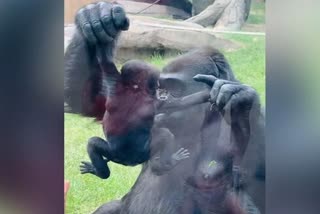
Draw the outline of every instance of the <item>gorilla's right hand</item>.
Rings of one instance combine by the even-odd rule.
[[[75,19],[75,23],[78,29],[83,36],[90,45],[114,43],[114,41],[119,35],[121,31],[128,30],[129,26],[129,21],[123,8],[119,5],[106,2],[99,2],[94,4],[90,4],[80,9],[77,13]]]

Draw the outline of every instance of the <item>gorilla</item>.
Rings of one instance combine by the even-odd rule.
[[[161,145],[168,154],[173,154],[181,148],[186,148],[190,153],[190,157],[176,165],[174,169],[162,174],[155,173],[153,165],[154,159],[145,159],[140,174],[131,190],[120,200],[111,201],[98,208],[94,213],[99,214],[174,214],[179,213],[186,214],[265,213],[265,169],[264,116],[257,93],[253,88],[240,82],[234,77],[231,67],[223,55],[219,51],[209,48],[199,48],[176,58],[165,67],[157,78],[159,85],[156,90],[160,93],[160,100],[164,97],[165,102],[160,103],[153,111],[141,111],[147,114],[127,114],[126,119],[121,118],[121,122],[114,119],[115,123],[127,128],[118,128],[118,137],[130,138],[128,130],[132,131],[134,139],[127,140],[136,146],[135,142],[146,142],[153,131],[163,129],[168,130],[174,138],[161,138],[161,142],[150,145],[152,151],[153,146]],[[76,16],[76,21],[77,30],[65,54],[65,101],[73,112],[100,120],[109,115],[113,115],[112,110],[108,113],[108,101],[111,96],[118,97],[117,93],[110,90],[116,83],[113,76],[107,75],[116,70],[113,60],[118,38],[121,31],[129,29],[129,21],[123,8],[117,4],[99,2],[80,9]],[[151,71],[152,67],[142,62],[132,61],[123,65],[124,70],[128,70],[133,76],[137,73],[136,69],[145,68]],[[208,91],[207,102],[189,102],[187,98],[195,94],[201,97],[203,91]],[[107,63],[100,67],[97,51],[98,47],[103,47],[104,52],[103,57]],[[170,107],[170,100],[179,100],[175,103],[194,103],[181,108]],[[139,94],[139,99],[143,100],[155,91],[146,95]],[[122,106],[113,106],[115,112]],[[145,123],[144,129],[139,128]],[[132,124],[131,121],[140,121]]]
[[[162,174],[176,166],[180,161],[189,157],[188,149],[180,148],[175,153],[171,154],[171,147],[174,143],[174,136],[167,128],[157,126],[159,123],[154,124],[155,112],[171,112],[207,101],[209,94],[205,91],[197,93],[181,98],[169,98],[165,92],[156,90],[159,84],[159,72],[149,65],[136,60],[129,61],[122,68],[120,74],[112,62],[105,61],[106,49],[102,44],[96,45],[96,52],[97,60],[103,75],[108,76],[105,80],[105,113],[102,121],[104,133],[108,141],[98,137],[93,137],[89,139],[88,146],[88,153],[92,163],[83,161],[80,170],[82,174],[89,173],[93,174],[103,179],[107,179],[110,175],[110,171],[107,165],[107,161],[112,161],[120,164],[133,166],[144,162],[151,159],[153,169],[156,174]]]

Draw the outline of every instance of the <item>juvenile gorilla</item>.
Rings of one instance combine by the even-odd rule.
[[[116,131],[125,130],[120,127],[133,127],[131,131],[137,134],[136,140],[140,138],[147,139],[146,134],[158,129],[165,128],[171,132],[174,137],[174,143],[158,143],[165,148],[157,151],[168,151],[168,154],[173,154],[180,148],[187,148],[190,153],[190,157],[162,176],[157,176],[154,170],[152,158],[143,164],[143,168],[131,191],[120,200],[109,202],[97,209],[94,213],[101,214],[178,214],[213,214],[264,213],[265,181],[264,134],[264,119],[256,91],[249,86],[243,84],[236,80],[227,61],[221,53],[214,49],[202,48],[180,56],[163,68],[159,78],[160,89],[166,93],[168,98],[176,98],[182,100],[184,104],[196,103],[185,98],[209,89],[209,98],[210,102],[179,109],[162,108],[160,104],[155,109],[155,119],[144,125],[147,130],[140,129],[140,125],[130,126],[131,117],[136,115],[129,115],[120,125],[115,127]],[[129,22],[122,8],[118,5],[102,2],[85,6],[76,16],[76,23],[78,30],[67,50],[65,57],[66,76],[65,81],[65,99],[73,112],[102,119],[108,106],[105,94],[109,92],[106,86],[108,81],[114,82],[113,77],[109,78],[106,73],[115,69],[113,58],[118,36],[121,30],[128,30]],[[105,58],[108,63],[101,69],[96,59],[96,47],[103,44],[106,51]],[[104,73],[100,70],[110,70]],[[142,119],[140,114],[137,119]],[[148,66],[141,63],[140,66]],[[124,137],[128,133],[122,133]]]
[[[170,106],[157,98],[157,92],[159,75],[159,71],[148,65],[139,61],[129,61],[122,67],[120,75],[113,63],[106,60],[106,48],[102,45],[96,45],[96,51],[97,61],[105,78],[103,83],[106,90],[105,93],[106,103],[105,107],[106,111],[102,120],[103,128],[107,141],[97,137],[90,138],[87,149],[91,162],[82,162],[80,169],[82,174],[86,173],[90,173],[104,179],[109,177],[110,171],[107,165],[107,161],[112,161],[120,164],[133,166],[144,162],[151,159],[153,171],[159,175],[171,169],[180,161],[189,157],[189,153],[186,149],[182,148],[172,154],[170,149],[174,144],[174,136],[167,128],[153,127],[154,119],[157,108],[160,104],[162,108]]]

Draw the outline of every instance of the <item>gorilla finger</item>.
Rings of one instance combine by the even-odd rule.
[[[241,103],[243,102],[243,98],[237,93],[235,95],[234,93],[228,102],[224,107],[223,110],[223,114],[225,119],[227,123],[231,124],[232,121],[234,117],[235,116],[237,115],[239,111],[238,110],[242,108],[239,108],[239,103]]]
[[[216,104],[220,110],[223,109],[226,104],[231,98],[234,94],[238,93],[241,89],[242,88],[237,85],[226,84],[222,85],[217,96],[216,100]]]
[[[113,40],[105,31],[100,20],[100,10],[99,5],[96,5],[92,10],[92,11],[90,14],[90,22],[94,33],[99,42],[104,43],[110,42]]]
[[[212,103],[216,104],[217,100],[217,97],[219,93],[221,87],[225,84],[226,84],[226,81],[225,80],[217,79],[214,83],[210,92],[210,96],[211,100]]]
[[[93,32],[88,15],[88,11],[85,9],[81,9],[76,17],[76,21],[75,21],[78,28],[82,34],[87,40],[90,44],[94,44],[98,41],[97,40]]]
[[[181,148],[176,152],[177,154],[182,152],[184,149],[185,148]]]
[[[110,37],[114,39],[118,34],[119,32],[120,31],[116,29],[112,19],[113,19],[112,14],[112,5],[110,4],[104,4],[102,3],[98,6],[100,6],[100,20],[105,31]]]
[[[185,150],[180,153],[184,154],[188,154],[189,152],[186,148]]]
[[[87,167],[85,166],[80,166],[80,171],[88,170],[87,169]]]
[[[187,156],[191,154],[187,152],[185,153],[180,154],[183,156]]]
[[[90,24],[89,23],[85,23],[83,26],[83,34],[90,44],[95,44],[97,43],[97,39],[94,33],[93,32],[93,31]]]
[[[83,163],[80,165],[80,168],[85,168],[91,165]]]
[[[112,9],[112,12],[113,22],[117,29],[124,30],[128,29],[129,25],[129,21],[127,17],[126,16],[125,10],[119,5],[114,5]]]
[[[190,153],[185,153],[187,154],[183,154],[183,157],[189,157]]]
[[[82,29],[83,22],[84,23],[89,23],[90,19],[89,20],[88,12],[86,8],[82,8],[78,10],[76,15],[75,18],[75,23],[76,27],[80,29],[81,31]]]
[[[190,154],[188,151],[184,151],[179,154],[181,156],[182,156]]]
[[[227,104],[224,106],[223,111],[223,117],[225,121],[229,124],[231,124],[231,117],[232,119],[231,114],[231,110],[232,102],[230,99],[228,103],[227,101]]]
[[[256,91],[256,90],[249,86],[244,85],[244,87],[242,91],[245,95],[247,97],[251,100],[255,100],[259,99],[259,97]]]
[[[205,83],[210,86],[212,87],[214,83],[217,79],[217,78],[211,75],[208,75],[198,74],[196,75],[192,78],[196,81]]]
[[[81,163],[85,166],[92,166],[92,164],[91,163],[86,161],[82,161]]]
[[[186,159],[190,157],[188,155],[184,155],[182,156],[181,156],[180,160]]]

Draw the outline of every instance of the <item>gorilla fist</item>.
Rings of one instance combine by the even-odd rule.
[[[89,43],[89,44],[94,45],[98,43],[103,44],[113,43],[115,39],[119,36],[120,32],[123,31],[128,30],[129,26],[129,20],[126,16],[124,9],[119,5],[106,2],[98,2],[100,3],[90,4],[82,8],[78,11],[76,15],[75,22],[77,27],[80,32]]]
[[[211,87],[209,100],[212,108],[223,113],[224,117],[229,124],[239,118],[248,117],[250,113],[254,112],[259,111],[260,107],[259,97],[256,91],[252,87],[236,82],[229,81],[217,78],[211,75],[205,75],[199,74],[192,78],[196,81],[205,83]]]

